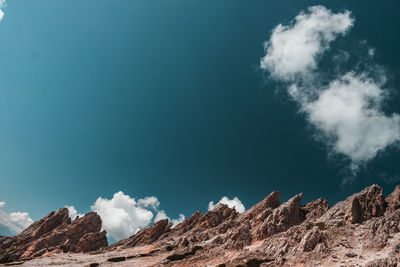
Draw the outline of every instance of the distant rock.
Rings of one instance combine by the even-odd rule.
[[[106,231],[100,232],[102,223],[100,218],[96,213],[92,212],[87,214],[81,218],[78,218],[72,222],[69,216],[67,208],[63,208],[55,212],[52,212],[39,221],[35,222],[25,230],[17,236],[2,238],[0,240],[0,263],[31,259],[52,252],[88,252],[107,246]]]

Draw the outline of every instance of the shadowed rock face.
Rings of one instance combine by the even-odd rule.
[[[69,216],[67,208],[63,208],[55,212],[52,212],[39,221],[35,222],[25,230],[17,236],[0,238],[0,263],[29,259],[37,257],[52,251],[75,252],[86,252],[95,250],[107,246],[106,231],[100,232],[102,223],[100,218],[96,213],[92,212],[87,214],[81,218],[78,218],[72,222]]]

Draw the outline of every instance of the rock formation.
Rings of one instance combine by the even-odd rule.
[[[25,262],[25,266],[50,266],[54,265],[77,266],[215,266],[223,267],[246,266],[398,266],[400,262],[400,187],[398,187],[385,199],[379,186],[373,185],[329,208],[328,202],[321,198],[301,206],[302,193],[281,204],[279,192],[273,192],[260,202],[243,213],[239,213],[225,205],[221,204],[204,214],[199,211],[175,227],[167,220],[162,220],[126,239],[120,241],[108,247],[104,247],[105,233],[100,231],[98,216],[92,213],[71,223],[63,210],[50,214],[40,221],[35,223],[17,237],[8,238],[0,237],[0,249],[7,252],[8,258],[3,257],[3,261],[18,260],[32,258],[42,254],[47,255]],[[48,251],[59,249],[65,252],[85,252],[103,247],[92,254],[61,253],[49,255]],[[92,218],[84,220],[87,216]]]
[[[65,252],[87,252],[108,246],[105,231],[100,232],[102,223],[100,218],[96,213],[92,212],[87,214],[81,218],[76,218],[72,223],[69,217],[69,213],[67,208],[63,208],[55,212],[52,212],[39,221],[35,222],[17,236],[11,237],[4,237],[0,238],[0,263],[31,259],[43,255],[47,253],[60,251]]]

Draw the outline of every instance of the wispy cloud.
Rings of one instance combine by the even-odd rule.
[[[261,59],[260,65],[263,70],[268,70],[272,77],[287,84],[287,90],[292,99],[299,104],[299,110],[316,131],[316,138],[326,143],[332,153],[344,155],[351,160],[353,169],[356,170],[360,165],[374,158],[378,152],[400,141],[400,116],[396,114],[385,114],[382,109],[383,105],[389,94],[385,89],[386,75],[384,69],[371,62],[359,62],[354,69],[349,70],[340,66],[340,61],[347,61],[350,53],[341,50],[334,54],[329,60],[330,75],[326,75],[320,65],[321,58],[330,47],[331,43],[340,36],[345,36],[354,24],[354,19],[349,11],[335,13],[322,6],[312,6],[305,12],[301,12],[288,26],[278,25],[272,32],[271,38],[265,44],[266,55]],[[372,47],[366,51],[365,57],[373,58],[375,51]]]

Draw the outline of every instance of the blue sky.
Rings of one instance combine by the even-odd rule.
[[[336,13],[350,11],[355,23],[345,36],[339,36],[326,52],[328,57],[344,51],[353,56],[339,67],[351,70],[369,48],[375,49],[373,60],[364,64],[384,67],[387,82],[382,86],[389,95],[380,108],[384,114],[400,113],[399,79],[400,61],[399,14],[400,4],[391,0],[378,7],[375,1],[243,1],[229,0],[213,1],[151,0],[143,1],[87,0],[83,1],[25,0],[9,0],[0,23],[0,201],[5,201],[2,213],[28,212],[33,221],[65,205],[73,205],[79,213],[86,213],[100,196],[105,201],[121,190],[125,194],[118,196],[127,201],[135,197],[137,207],[141,212],[146,209],[156,213],[163,210],[169,218],[188,217],[198,209],[206,211],[210,201],[218,202],[224,195],[231,199],[237,196],[247,209],[275,189],[282,192],[284,200],[299,192],[304,192],[304,202],[323,197],[334,203],[372,183],[379,183],[388,194],[399,180],[400,170],[398,144],[385,146],[378,154],[359,164],[355,174],[350,171],[351,159],[344,153],[333,153],[325,141],[314,137],[322,132],[299,109],[300,104],[291,98],[286,91],[287,81],[271,78],[269,69],[261,69],[259,60],[265,56],[264,43],[278,24],[286,25],[309,6],[322,5]],[[329,71],[333,62],[324,57],[319,68]],[[156,196],[158,201],[139,203],[138,199]],[[343,186],[343,180],[352,181]]]

